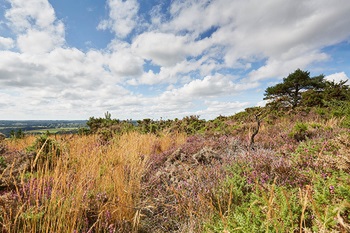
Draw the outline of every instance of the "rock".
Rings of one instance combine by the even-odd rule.
[[[160,180],[167,183],[169,185],[177,185],[183,182],[188,182],[191,178],[191,174],[195,173],[196,169],[201,169],[200,166],[206,166],[211,164],[215,161],[221,161],[222,157],[216,152],[210,148],[205,147],[198,152],[192,155],[188,155],[181,150],[181,148],[173,152],[167,159],[164,164],[162,168],[156,172],[155,177]]]
[[[222,159],[222,157],[210,148],[205,147],[197,153],[192,156],[192,157],[197,163],[206,165],[211,164],[214,160],[218,160],[221,161]]]

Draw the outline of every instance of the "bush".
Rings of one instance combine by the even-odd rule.
[[[217,192],[216,196],[213,200],[213,204],[217,211],[213,222],[204,224],[206,232],[292,232],[298,229],[299,216],[301,215],[300,203],[298,201],[298,189],[292,189],[281,186],[277,186],[274,182],[263,186],[258,183],[250,183],[245,174],[249,167],[235,164],[230,169],[230,174],[222,186]]]
[[[339,172],[332,172],[325,176],[324,174],[314,174],[312,199],[308,200],[308,209],[310,210],[312,217],[312,230],[315,232],[329,232],[332,230],[337,230],[337,232],[348,232],[350,229],[350,190],[350,182],[349,175],[341,171]]]
[[[38,136],[32,146],[30,146],[26,148],[27,152],[30,153],[35,153],[36,155],[36,159],[32,162],[34,162],[33,165],[34,167],[39,164],[43,164],[48,163],[49,167],[52,167],[54,163],[54,158],[60,156],[61,154],[61,149],[60,144],[56,141],[54,139],[50,138],[48,133]]]
[[[304,123],[300,122],[297,122],[294,127],[292,131],[293,132],[290,132],[289,136],[293,138],[297,141],[303,141],[307,139],[307,138],[311,136],[311,132],[308,129],[308,125]]]
[[[0,156],[0,167],[2,168],[6,168],[7,166],[5,159],[3,156]]]

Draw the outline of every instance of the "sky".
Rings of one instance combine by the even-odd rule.
[[[116,119],[173,119],[196,114],[205,119],[212,119],[220,115],[229,116],[248,107],[264,105],[264,93],[267,87],[277,84],[298,68],[309,71],[311,76],[324,74],[328,80],[348,80],[350,75],[350,0],[344,0],[263,0],[73,0],[0,0],[0,120],[69,120],[103,116],[108,111]]]

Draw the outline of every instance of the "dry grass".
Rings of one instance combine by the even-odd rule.
[[[317,162],[321,167],[330,168],[338,170],[342,170],[348,172],[350,172],[350,134],[348,133],[344,133],[339,135],[328,143],[330,147],[333,147],[334,149],[333,153],[327,153],[326,149],[327,145],[326,142],[319,153],[317,158]]]
[[[9,150],[13,151],[17,150],[18,151],[23,151],[29,145],[33,144],[36,138],[35,136],[29,135],[31,136],[27,136],[21,139],[12,139],[14,140],[8,139],[7,138],[6,143]]]
[[[0,220],[2,225],[1,230],[7,232],[91,232],[110,231],[127,232],[136,231],[143,209],[152,207],[145,203],[141,203],[139,197],[141,180],[148,164],[149,154],[162,151],[184,142],[186,136],[180,135],[175,136],[167,135],[159,137],[152,135],[143,135],[136,133],[129,133],[113,138],[109,145],[100,145],[97,136],[87,136],[63,137],[58,140],[61,147],[61,153],[60,157],[53,155],[52,160],[54,167],[50,167],[48,162],[40,163],[36,172],[22,173],[20,184],[16,184],[16,189],[2,198],[0,209],[1,213]],[[17,144],[8,141],[8,146],[12,149],[21,150],[31,144],[34,140],[30,137]]]

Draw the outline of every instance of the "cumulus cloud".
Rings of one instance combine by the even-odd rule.
[[[20,51],[24,53],[41,53],[48,52],[64,44],[65,40],[64,39],[65,31],[63,23],[56,19],[54,10],[47,0],[10,0],[11,8],[6,11],[5,16],[8,21],[8,26],[18,34],[17,39],[17,46]]]
[[[8,38],[2,37],[0,35],[0,49],[6,49],[4,50],[10,49],[14,47],[14,40],[12,38]]]
[[[249,74],[249,79],[246,81],[256,81],[269,78],[278,78],[282,79],[282,78],[298,68],[305,69],[307,65],[313,62],[319,62],[327,60],[329,58],[326,53],[315,52],[311,52],[304,55],[298,56],[293,59],[288,60],[279,59],[281,60],[271,59],[273,58],[268,59],[265,65],[260,67],[256,70],[252,70]]]
[[[336,73],[329,75],[325,76],[325,79],[332,82],[333,81],[337,83],[341,82],[342,81],[348,81],[349,79],[349,77],[344,73],[346,72],[338,72],[340,73]]]
[[[205,56],[204,55],[201,59],[197,60],[183,60],[179,62],[172,66],[161,66],[159,72],[155,72],[152,70],[145,70],[142,75],[129,81],[129,85],[137,85],[144,84],[151,85],[169,83],[173,84],[178,82],[181,83],[188,83],[191,79],[190,75],[194,72],[199,72],[201,76],[205,77],[206,76],[211,75],[212,71],[216,69],[220,69],[222,66],[215,61]]]
[[[190,82],[186,84],[180,88],[166,91],[160,96],[160,100],[166,102],[170,101],[175,102],[185,102],[191,99],[201,99],[217,97],[225,95],[234,95],[239,93],[245,90],[250,89],[256,87],[259,83],[234,83],[228,76],[219,75],[215,76],[208,76],[203,79],[197,79]]]
[[[188,96],[204,97],[209,96],[216,96],[224,94],[234,93],[239,90],[243,90],[248,87],[250,86],[248,85],[236,84],[231,81],[228,77],[224,76],[216,76],[218,77],[211,76],[207,76],[202,80],[198,79],[194,80],[187,84],[182,88],[180,90],[181,94],[184,94]]]
[[[335,44],[347,39],[350,33],[347,27],[350,23],[347,13],[350,9],[350,4],[345,0],[338,4],[333,4],[327,1],[318,1],[318,5],[312,1],[296,2],[291,0],[282,2],[274,0],[261,2],[256,0],[246,2],[226,0],[216,1],[175,1],[171,9],[173,19],[164,26],[167,30],[175,29],[177,33],[187,29],[194,34],[199,35],[214,26],[219,28],[211,35],[210,42],[224,47],[224,56],[226,66],[238,66],[243,62],[253,62],[263,59],[272,61],[282,60],[286,63],[299,59],[304,61],[303,66],[307,66],[320,60],[315,56],[312,60],[309,55],[320,53],[324,59],[324,55],[319,50],[325,46]],[[267,63],[265,69],[273,71],[273,63]],[[282,73],[291,71],[286,65]],[[262,74],[259,78],[265,78]]]
[[[196,113],[204,118],[208,119],[212,119],[215,118],[220,115],[225,116],[233,115],[235,113],[241,111],[245,108],[249,106],[249,102],[237,102],[239,101],[233,102],[212,101],[205,101],[204,103],[206,107],[204,110],[197,111]]]
[[[50,28],[56,19],[54,10],[50,4],[47,0],[10,0],[11,8],[6,11],[5,16],[7,18],[11,28],[18,32],[22,32],[28,29],[33,27],[41,29]]]
[[[97,28],[101,30],[111,29],[115,33],[117,37],[124,38],[134,29],[137,24],[137,15],[139,8],[139,3],[135,0],[130,0],[126,1],[120,0],[108,0],[108,6],[110,11],[109,16],[110,18],[106,20],[102,20],[99,24]]]
[[[187,56],[195,56],[201,53],[206,47],[206,43],[196,43],[186,36],[178,36],[170,33],[150,32],[145,32],[137,37],[133,42],[132,46],[134,51],[142,57],[147,60],[152,60],[156,64],[162,66],[173,66],[187,58]]]
[[[19,35],[18,39],[17,40],[17,45],[21,52],[26,53],[44,53],[52,51],[55,48],[60,46],[64,43],[64,39],[61,35],[65,32],[62,28],[56,31],[52,32],[48,31],[44,31],[32,30],[33,29],[28,30],[25,34]]]
[[[133,51],[128,43],[122,42],[116,40],[112,42],[109,46],[110,50],[111,50],[108,56],[108,66],[112,73],[120,77],[132,77],[140,75],[143,73],[143,68],[144,60],[140,57]]]
[[[233,18],[233,12],[236,12],[237,2],[233,3],[232,1],[213,1],[206,0],[202,1],[174,1],[170,8],[170,12],[172,16],[172,20],[168,23],[163,26],[164,29],[169,30],[174,30],[178,32],[185,30],[197,35],[205,31],[214,26],[221,26],[225,25],[230,22]]]

